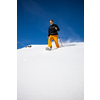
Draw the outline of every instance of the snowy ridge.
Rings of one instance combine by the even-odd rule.
[[[17,84],[18,90],[18,100],[84,100],[84,80],[83,82],[84,76],[84,43],[82,42],[78,43],[72,43],[64,44],[64,47],[58,48],[60,49],[55,49],[55,45],[53,43],[53,50],[51,51],[47,51],[44,49],[48,46],[46,45],[32,45],[32,47],[30,48],[24,48],[17,50],[17,61],[18,73],[17,71],[18,78],[17,82],[19,83]]]

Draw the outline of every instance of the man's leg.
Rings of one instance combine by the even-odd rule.
[[[52,47],[52,43],[53,37],[50,35],[48,39],[48,47]]]
[[[57,48],[59,48],[58,39],[58,35],[54,35],[54,40]]]

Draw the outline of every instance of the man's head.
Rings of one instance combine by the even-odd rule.
[[[53,25],[53,20],[50,20],[50,24]]]

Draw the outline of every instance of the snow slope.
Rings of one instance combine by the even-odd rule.
[[[84,43],[82,42],[78,43],[72,43],[64,44],[64,47],[58,48],[60,49],[55,49],[55,47],[53,44],[53,50],[51,51],[46,51],[45,48],[48,45],[32,45],[32,48],[26,48],[18,49],[17,52],[17,93],[17,99],[20,100],[84,100]]]

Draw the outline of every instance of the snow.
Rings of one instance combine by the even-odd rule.
[[[32,47],[30,48],[26,48],[18,49],[17,52],[17,94],[18,95],[17,98],[19,100],[84,100],[84,43],[82,42],[78,42],[74,43],[67,43],[63,44],[64,46],[58,49],[57,50],[53,42],[53,50],[51,51],[47,51],[44,49],[48,46],[46,45],[32,45]]]

